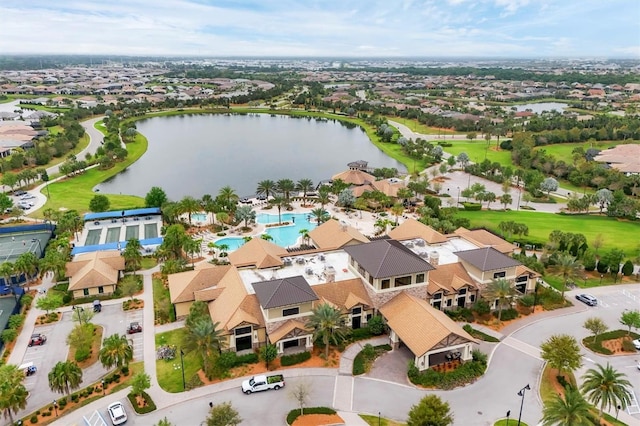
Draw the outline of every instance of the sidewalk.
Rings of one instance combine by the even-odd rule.
[[[353,361],[357,354],[363,349],[366,344],[370,344],[373,346],[383,345],[389,343],[389,339],[386,335],[381,337],[358,341],[350,345],[342,354],[340,358],[340,363],[338,371],[340,375],[352,376],[353,368]]]

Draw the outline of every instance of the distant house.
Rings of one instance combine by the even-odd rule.
[[[106,295],[110,295],[115,291],[117,283],[125,268],[125,261],[118,251],[100,251],[77,255],[73,261],[67,263],[65,276],[69,278],[69,285],[68,290],[72,292],[74,298],[80,298],[89,296]]]

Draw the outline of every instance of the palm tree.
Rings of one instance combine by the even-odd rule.
[[[290,193],[295,190],[296,186],[294,182],[290,179],[282,179],[277,181],[276,186],[277,190],[282,193],[285,200],[288,205],[290,201]]]
[[[303,241],[307,246],[310,238],[309,231],[308,229],[301,229],[297,232],[302,236]]]
[[[79,388],[82,381],[83,371],[75,362],[69,361],[59,361],[48,374],[48,380],[50,389],[55,392],[66,394],[68,396],[72,390]]]
[[[15,272],[20,274],[24,274],[27,281],[27,286],[29,289],[29,284],[31,280],[35,275],[37,271],[38,263],[38,259],[34,253],[30,252],[25,252],[20,255],[16,260],[14,267]]]
[[[137,238],[132,238],[127,241],[126,246],[122,253],[126,265],[129,269],[133,270],[134,274],[140,268],[142,259],[142,253],[141,255],[142,246]]]
[[[316,208],[311,211],[311,216],[315,218],[319,226],[321,224],[329,218],[329,214],[323,209],[325,208]]]
[[[212,226],[215,222],[215,214],[211,213],[216,213],[219,209],[219,207],[215,201],[210,194],[205,194],[200,201],[202,207],[205,212],[211,214],[212,222]]]
[[[256,213],[251,206],[247,205],[241,205],[236,209],[235,216],[236,220],[240,221],[244,221],[244,227],[247,228],[249,223],[255,221],[256,217]]]
[[[322,303],[315,308],[307,321],[307,325],[314,330],[313,333],[314,340],[321,339],[325,347],[325,356],[328,360],[329,352],[329,344],[332,343],[336,345],[345,337],[348,331],[344,326],[344,322],[340,310],[326,303]]]
[[[311,179],[303,178],[298,181],[296,187],[297,190],[302,192],[303,194],[303,204],[306,205],[306,203],[307,193],[313,190],[313,182]]]
[[[323,210],[325,206],[331,202],[331,197],[330,195],[331,191],[330,187],[324,185],[319,188],[318,193],[317,201],[319,202]]]
[[[4,279],[7,286],[11,285],[11,278],[14,274],[14,267],[13,263],[6,261],[0,265],[0,274]]]
[[[23,371],[19,370],[17,366],[10,364],[0,365],[0,410],[2,410],[4,417],[9,417],[10,424],[14,424],[13,414],[26,407],[27,403],[28,392],[23,383],[25,376]]]
[[[567,284],[570,279],[579,277],[579,275],[583,268],[581,262],[566,252],[561,252],[557,257],[555,265],[551,266],[550,270],[563,277],[562,298],[564,298],[564,294],[566,290]]]
[[[189,196],[185,196],[179,203],[179,210],[184,213],[188,213],[189,224],[191,224],[191,214],[196,211],[200,210],[201,206],[199,202],[193,197]]]
[[[567,425],[576,426],[591,426],[594,424],[590,410],[591,406],[583,397],[578,390],[572,389],[568,389],[565,393],[564,397],[559,393],[544,403],[542,425],[545,426],[563,426]]]
[[[511,285],[509,281],[503,278],[500,278],[489,283],[485,291],[486,297],[493,300],[497,300],[498,316],[498,321],[501,321],[501,315],[504,304],[512,298],[515,294],[515,289]]]
[[[99,353],[99,357],[100,361],[105,368],[110,368],[114,366],[118,367],[127,366],[129,362],[133,359],[133,347],[130,340],[124,335],[114,334],[104,339],[103,346]]]
[[[367,209],[368,208],[368,204],[367,200],[363,197],[358,197],[355,202],[354,204],[354,208],[360,211],[359,212],[360,219],[362,219],[362,211]]]
[[[282,224],[281,217],[281,209],[288,204],[285,198],[279,195],[275,195],[272,200],[269,201],[270,204],[276,206],[278,210],[278,224]]]
[[[225,346],[225,342],[220,333],[218,322],[213,323],[210,318],[201,318],[194,323],[192,327],[188,328],[184,338],[184,348],[186,352],[196,352],[201,359],[203,364],[203,369],[208,376],[213,365],[212,360],[215,355],[220,353]]]
[[[630,403],[631,394],[630,390],[632,387],[625,374],[617,372],[608,362],[604,368],[601,364],[596,364],[596,369],[589,369],[583,376],[583,383],[581,387],[582,391],[590,402],[599,407],[599,418],[602,419],[602,414],[604,409],[610,409],[619,405],[624,410]]]
[[[239,197],[235,191],[229,186],[224,186],[219,190],[217,199],[219,199],[223,207],[229,212],[234,212],[236,208]]]
[[[228,244],[220,244],[216,246],[219,248],[219,249],[221,253],[219,254],[226,256],[229,249],[230,248]]]
[[[260,235],[260,238],[266,241],[273,241],[273,236],[269,234],[265,233]]]
[[[395,224],[397,227],[398,223],[398,217],[404,213],[404,206],[400,203],[395,203],[391,208],[391,212],[394,214],[395,218]]]
[[[266,199],[268,200],[270,195],[274,193],[276,186],[275,182],[271,180],[263,180],[258,183],[257,190],[256,189],[257,195],[265,195]]]

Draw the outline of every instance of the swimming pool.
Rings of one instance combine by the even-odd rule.
[[[242,237],[225,237],[215,241],[215,244],[218,248],[223,245],[227,245],[227,252],[231,252],[236,250],[246,243]]]
[[[310,231],[318,225],[309,221],[310,215],[305,213],[283,213],[280,218],[284,222],[290,222],[290,225],[267,228],[265,232],[272,237],[274,243],[285,248],[296,245],[298,239],[301,235],[299,231],[303,229]],[[278,222],[278,215],[262,213],[257,216],[258,223],[265,224]]]
[[[209,216],[205,213],[192,213],[191,216],[192,221],[205,222],[207,221],[207,216]]]

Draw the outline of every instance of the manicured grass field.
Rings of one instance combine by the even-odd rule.
[[[460,210],[458,215],[470,219],[472,228],[483,227],[489,229],[500,235],[498,224],[503,221],[513,221],[526,224],[529,229],[529,234],[525,239],[543,245],[548,239],[549,234],[554,230],[561,230],[565,232],[580,233],[585,235],[588,244],[592,243],[598,234],[602,234],[604,242],[603,246],[600,250],[605,251],[615,248],[622,249],[628,257],[637,252],[638,240],[632,236],[640,235],[640,222],[621,221],[616,219],[602,216],[564,215],[523,211],[481,211],[477,212]]]
[[[406,423],[402,423],[381,417],[376,416],[372,415],[361,414],[359,415],[369,426],[401,426],[406,425]]]
[[[182,372],[181,368],[180,351],[185,333],[185,328],[174,330],[158,334],[156,334],[155,339],[156,348],[162,345],[175,345],[177,348],[176,358],[172,360],[157,360],[156,366],[157,372],[158,383],[165,391],[175,393],[183,391]],[[200,362],[195,352],[185,354],[183,358],[185,371],[184,377],[187,382],[195,375],[200,368]]]
[[[136,161],[147,150],[147,139],[138,133],[135,142],[127,144],[128,156],[126,160],[107,170],[90,169],[81,175],[50,184],[49,189],[50,197],[44,207],[28,216],[42,218],[44,210],[50,208],[57,212],[62,208],[67,210],[74,209],[81,214],[88,211],[90,201],[96,194],[91,190],[95,185],[115,175]],[[103,194],[109,198],[111,204],[110,209],[115,210],[135,208],[144,206],[144,201],[140,196]],[[41,192],[46,195],[48,190],[44,188]]]
[[[467,140],[463,141],[457,140],[447,140],[454,145],[450,147],[444,147],[444,151],[456,156],[463,152],[467,154],[472,162],[476,163],[480,163],[486,158],[493,162],[497,162],[504,166],[514,166],[511,157],[511,151],[496,149],[496,140],[490,141],[490,146],[487,150],[487,143],[483,138],[471,141]]]
[[[593,148],[601,150],[607,149],[619,145],[623,141],[599,141],[597,142],[563,143],[536,147],[535,150],[545,150],[548,154],[560,159],[564,159],[564,162],[571,163],[572,155],[572,151],[577,147],[582,147],[585,151],[588,149]],[[624,141],[627,143],[631,143],[638,144],[640,141]]]
[[[387,119],[393,121],[400,123],[406,126],[411,130],[418,133],[431,135],[448,134],[455,134],[455,130],[445,129],[439,129],[434,127],[430,127],[418,122],[418,121],[405,118],[402,117],[386,116]]]

